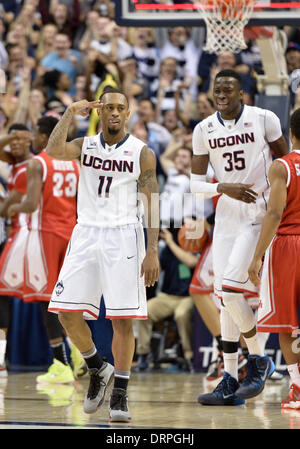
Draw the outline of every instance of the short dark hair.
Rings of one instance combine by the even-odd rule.
[[[57,85],[62,74],[62,72],[55,69],[53,70],[47,71],[43,76],[43,81],[45,85],[51,88],[56,88]]]
[[[46,134],[49,137],[59,120],[56,118],[52,116],[44,116],[46,117],[41,117],[37,122],[37,127],[38,131],[42,134]]]
[[[106,95],[108,93],[115,93],[123,95],[126,99],[128,107],[129,105],[129,100],[126,94],[121,90],[120,89],[108,86],[109,87],[105,88],[103,92],[100,96],[99,100],[101,101],[105,94]]]
[[[8,135],[11,131],[16,130],[25,131],[29,131],[28,127],[25,125],[21,123],[15,123],[11,125],[8,130]]]
[[[144,99],[140,100],[140,103],[144,102],[148,102],[151,106],[152,110],[154,111],[156,107],[155,106],[154,102],[149,98],[142,98]]]
[[[240,74],[234,70],[230,69],[226,69],[224,70],[220,70],[222,71],[218,72],[215,78],[216,79],[222,77],[228,77],[235,78],[238,82],[241,89],[242,86],[242,78]]]
[[[300,140],[300,108],[297,108],[292,114],[290,120],[290,126],[292,134],[298,139]]]

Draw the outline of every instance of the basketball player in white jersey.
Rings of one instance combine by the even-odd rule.
[[[59,313],[59,318],[68,335],[81,352],[87,364],[90,375],[90,386],[84,402],[85,413],[94,413],[103,402],[107,385],[114,379],[114,384],[110,402],[110,421],[130,421],[126,392],[134,351],[135,343],[132,326],[132,319],[147,319],[147,312],[145,286],[154,285],[158,278],[159,268],[157,249],[159,227],[153,223],[153,215],[158,209],[158,186],[156,176],[156,166],[154,153],[141,141],[125,132],[125,124],[129,117],[128,100],[121,91],[113,89],[104,92],[99,101],[90,102],[83,100],[70,105],[51,134],[46,150],[48,155],[56,159],[69,160],[80,158],[81,164],[78,192],[78,220],[71,237],[65,259],[48,310]],[[101,294],[105,299],[106,317],[112,320],[113,332],[112,350],[114,358],[114,368],[102,360],[94,345],[89,327],[84,319],[98,319]],[[87,115],[95,107],[101,119],[103,132],[97,135],[73,140],[67,143],[68,128],[75,114]],[[147,217],[150,224],[147,228],[147,250],[145,254],[144,237],[141,219],[138,190],[147,197]]]
[[[241,76],[233,70],[223,70],[216,75],[214,86],[214,98],[217,111],[196,126],[193,136],[193,156],[191,182],[191,192],[200,193],[206,198],[221,194],[217,205],[213,243],[213,262],[215,293],[222,302],[221,313],[221,331],[224,354],[224,377],[213,393],[200,395],[197,402],[206,405],[236,405],[243,404],[245,399],[256,396],[263,390],[266,378],[274,371],[273,361],[263,353],[257,340],[255,317],[250,306],[244,298],[245,293],[254,294],[258,291],[249,279],[247,268],[251,260],[259,235],[262,219],[266,211],[269,188],[267,173],[272,161],[272,150],[277,158],[289,152],[281,130],[279,119],[273,112],[242,104]],[[241,386],[238,382],[238,342],[241,332],[249,350],[247,369],[247,376]],[[213,167],[218,184],[206,183],[207,168],[209,161]]]

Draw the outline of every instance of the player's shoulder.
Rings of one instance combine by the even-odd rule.
[[[132,145],[138,149],[142,149],[144,147],[148,145],[145,142],[131,134],[128,134],[128,137],[126,141],[125,140],[125,144],[132,146]]]
[[[256,106],[245,105],[246,110],[251,114],[258,115],[259,117],[266,118],[266,116],[276,116],[276,114],[272,111],[268,109],[263,108]]]
[[[215,123],[217,119],[217,112],[214,113],[202,120],[195,126],[194,131],[201,131],[208,130],[211,128],[213,128]]]

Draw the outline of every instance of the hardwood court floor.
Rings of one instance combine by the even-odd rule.
[[[280,405],[281,399],[289,393],[289,382],[287,377],[278,383],[268,380],[265,390],[258,397],[247,401],[246,405],[235,407],[208,407],[197,405],[197,395],[205,391],[203,374],[133,373],[128,391],[130,409],[132,416],[132,421],[130,425],[122,425],[134,429],[150,428],[155,429],[163,428],[176,429],[300,429],[300,411],[282,411]],[[100,428],[111,428],[108,422],[108,402],[106,401],[98,412],[92,415],[88,415],[83,412],[83,399],[88,387],[89,380],[87,376],[71,385],[42,385],[37,386],[35,379],[38,373],[9,373],[8,378],[0,378],[0,429],[83,428],[87,429]]]

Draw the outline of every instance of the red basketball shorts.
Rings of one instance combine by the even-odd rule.
[[[262,332],[284,332],[291,333],[299,328],[298,315],[298,308],[300,304],[300,235],[291,235],[283,236],[279,235],[274,238],[271,244],[266,252],[262,274],[260,293],[261,303],[258,312],[258,330]]]
[[[14,296],[21,298],[23,294],[24,274],[24,255],[28,233],[27,226],[23,226],[15,230],[11,235],[7,241],[2,252],[0,260],[0,295],[7,296]]]
[[[214,275],[213,271],[212,250],[212,242],[210,239],[205,245],[201,252],[199,260],[194,272],[190,286],[189,291],[195,293],[204,294],[208,294],[213,293],[214,289]]]
[[[23,299],[25,302],[46,301],[50,301],[52,292],[56,283],[59,272],[61,268],[68,245],[69,239],[69,233],[65,238],[49,232],[44,232],[36,230],[31,230],[28,237],[25,255],[25,281]]]

